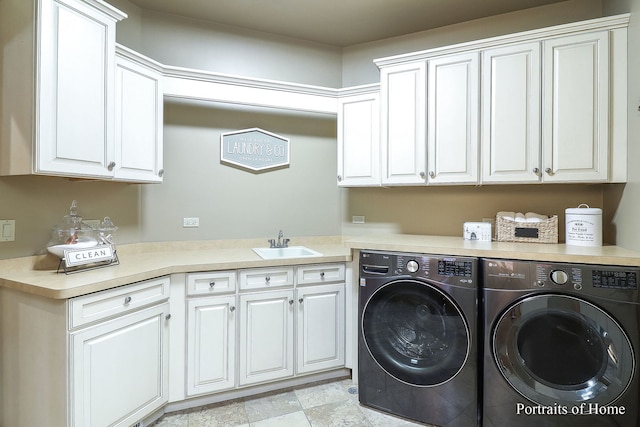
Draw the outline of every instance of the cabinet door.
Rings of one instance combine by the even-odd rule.
[[[225,297],[201,298],[188,300],[187,325],[187,396],[205,393],[210,393],[235,387],[235,311],[236,299],[234,295]]]
[[[164,405],[168,400],[168,322],[166,318],[169,312],[168,302],[81,330],[70,335],[70,354],[69,369],[71,373],[70,401],[71,425],[76,427],[85,426],[130,426]]]
[[[382,184],[425,184],[426,158],[425,117],[425,98],[426,64],[421,61],[415,63],[405,64],[383,68],[381,72],[381,114]]]
[[[275,380],[293,375],[293,290],[286,290],[252,294],[240,295],[240,308],[241,312],[240,325],[240,364],[239,369],[240,375],[239,384],[245,385]]]
[[[544,42],[543,147],[543,180],[551,182],[556,181],[568,182],[575,181],[606,181],[608,177],[609,149],[609,36],[607,31],[598,32],[552,39]]]
[[[310,286],[297,289],[298,307],[297,334],[297,374],[305,373],[344,366],[345,360],[345,284],[330,285]]]
[[[428,180],[429,184],[448,183],[476,183],[478,179],[478,118],[479,80],[478,53],[474,52],[438,58],[429,61],[428,76],[428,154]]]
[[[115,168],[114,179],[137,182],[162,182],[163,165],[163,96],[161,86],[161,76],[159,72],[131,59],[119,55],[116,59],[116,105]]]
[[[380,156],[379,133],[379,92],[339,98],[338,121],[338,186],[349,186],[380,185]]]
[[[70,0],[42,0],[40,4],[40,37],[38,46],[39,60],[37,71],[38,91],[36,104],[37,112],[37,137],[34,171],[38,173],[57,174],[68,176],[111,177],[113,173],[111,164],[114,158],[113,146],[114,102],[115,21],[85,2]]]
[[[536,182],[540,180],[541,154],[540,117],[541,100],[541,79],[540,42],[535,42],[485,50],[482,54],[482,181],[486,183],[501,182]]]

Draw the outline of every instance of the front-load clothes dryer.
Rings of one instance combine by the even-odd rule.
[[[478,260],[474,258],[370,251],[360,252],[359,292],[359,320],[358,361],[359,399],[361,404],[402,417],[434,425],[453,427],[468,427],[478,425],[477,366],[477,276]]]
[[[640,307],[638,288],[640,269],[632,267],[553,263],[492,259],[482,259],[481,266],[483,279],[484,347],[482,410],[484,427],[524,426],[547,427],[607,426],[636,427],[640,425],[638,406],[640,401],[638,366],[638,351],[640,347]]]

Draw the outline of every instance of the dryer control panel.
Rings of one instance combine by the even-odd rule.
[[[608,266],[600,265],[538,262],[532,261],[491,259],[483,259],[481,264],[483,272],[483,284],[485,289],[539,290],[557,292],[571,292],[603,297],[624,301],[638,301],[638,280],[640,276],[640,268],[628,266]]]

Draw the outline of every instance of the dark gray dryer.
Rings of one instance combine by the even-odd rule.
[[[477,371],[477,259],[408,253],[393,253],[365,251],[360,253],[358,374],[360,403],[364,405],[425,423],[453,427],[470,427],[478,424]]]
[[[639,423],[639,378],[637,366],[637,352],[640,345],[640,308],[638,288],[640,269],[631,267],[534,262],[496,259],[482,259],[484,327],[483,423],[485,427],[523,426],[550,427],[596,426],[601,427],[614,426],[637,427]]]

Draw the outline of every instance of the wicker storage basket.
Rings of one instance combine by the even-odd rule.
[[[558,217],[556,215],[549,217],[546,221],[536,222],[517,222],[500,216],[496,216],[496,240],[506,242],[519,242],[542,243],[558,243]]]

